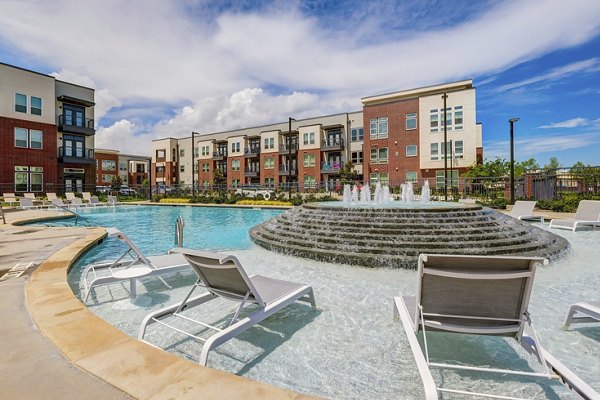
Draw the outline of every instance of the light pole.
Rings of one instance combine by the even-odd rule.
[[[514,205],[515,197],[515,193],[514,172],[514,134],[513,136],[514,128],[514,123],[520,120],[518,118],[509,118],[510,132],[510,203]]]
[[[291,200],[292,192],[291,182],[292,178],[292,130],[291,125],[292,127],[292,121],[297,121],[293,118],[289,116],[289,121],[288,141],[287,146],[288,144],[288,199]]]
[[[195,161],[195,143],[194,138],[196,134],[199,134],[196,132],[192,131],[192,196],[195,196],[195,173],[196,168]]]
[[[448,96],[446,92],[442,95],[444,111],[443,113],[444,125],[444,181],[445,201],[448,202],[448,164],[447,159],[448,161],[447,131],[447,100]]]

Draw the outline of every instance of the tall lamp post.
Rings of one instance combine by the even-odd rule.
[[[195,180],[196,168],[195,159],[196,155],[195,148],[195,142],[194,137],[199,133],[192,131],[192,182],[192,196],[195,196]]]
[[[447,203],[448,199],[448,161],[447,131],[447,100],[448,96],[446,92],[442,96],[444,109],[443,114],[444,122],[444,182],[445,200]]]
[[[514,171],[514,134],[513,136],[514,130],[514,123],[520,120],[518,118],[509,118],[510,132],[510,203],[514,205],[515,197],[515,192]]]
[[[289,121],[288,141],[287,146],[288,144],[288,199],[291,200],[292,192],[291,182],[292,180],[292,130],[291,125],[292,127],[292,121],[297,121],[293,118],[289,116]]]

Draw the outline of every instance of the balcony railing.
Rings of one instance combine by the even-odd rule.
[[[217,151],[213,152],[213,156],[212,159],[215,160],[222,160],[227,157],[228,153],[227,150],[220,150],[222,151]]]
[[[244,149],[244,154],[246,158],[257,157],[259,156],[260,152],[260,147],[250,147]]]
[[[64,146],[58,147],[58,156],[59,162],[63,163],[86,164],[95,164],[94,151],[92,148],[87,150],[82,148],[76,148]]]
[[[339,174],[342,166],[342,162],[336,162],[330,163],[326,162],[321,165],[321,174]]]
[[[283,164],[279,166],[279,175],[281,176],[285,176],[289,175],[289,169],[287,164]],[[296,169],[296,164],[292,164],[291,174],[292,176],[296,176],[297,172]]]
[[[71,116],[66,117],[66,116],[61,114],[58,118],[58,130],[62,132],[81,134],[88,136],[95,135],[94,120],[92,119],[79,118]]]
[[[279,152],[282,153],[289,153],[289,146],[286,144],[281,144],[279,147]],[[293,143],[291,146],[291,152],[293,153],[297,151],[298,149],[298,143]]]
[[[322,140],[321,147],[322,148],[320,149],[329,151],[334,150],[343,150],[344,148],[344,139],[342,138],[330,138]]]

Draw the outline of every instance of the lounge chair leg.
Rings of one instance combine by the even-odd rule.
[[[134,278],[130,279],[130,297],[131,299],[135,299],[136,297],[136,280],[137,279]]]

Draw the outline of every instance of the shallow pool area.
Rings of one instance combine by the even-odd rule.
[[[417,276],[414,270],[359,267],[314,261],[274,253],[252,244],[247,234],[249,227],[275,216],[282,211],[191,207],[127,207],[83,212],[85,219],[103,226],[115,226],[123,231],[148,255],[165,253],[173,244],[175,220],[180,213],[185,220],[185,247],[235,254],[249,273],[306,283],[314,287],[318,308],[316,312],[304,304],[294,304],[212,352],[208,360],[208,366],[304,393],[339,399],[362,399],[423,398],[423,390],[420,378],[401,324],[393,318],[392,297],[402,294],[415,294]],[[530,307],[533,320],[543,346],[596,390],[600,392],[600,327],[578,327],[571,331],[560,330],[569,305],[578,301],[600,299],[600,229],[576,232],[552,230],[572,243],[569,252],[560,259],[537,270]],[[142,278],[138,284],[138,297],[131,301],[126,282],[98,287],[88,304],[91,311],[135,338],[142,319],[149,312],[181,300],[197,277],[191,271],[164,276],[164,282],[156,277]],[[497,367],[518,366],[540,370],[537,362],[526,356],[520,347],[503,339],[472,336],[429,334],[431,356],[464,363],[482,363]],[[486,376],[475,373],[446,371],[433,376],[447,387],[456,388],[459,379],[471,390],[483,391],[488,389],[507,396],[543,398],[569,398],[571,394],[558,383],[507,376]],[[197,360],[201,346],[193,340],[153,324],[147,336],[148,341],[183,357]],[[123,246],[115,239],[108,239],[80,259],[69,275],[69,282],[77,295],[82,265],[114,257]],[[198,309],[202,316],[217,319],[236,310],[233,303],[217,301],[207,307]]]

